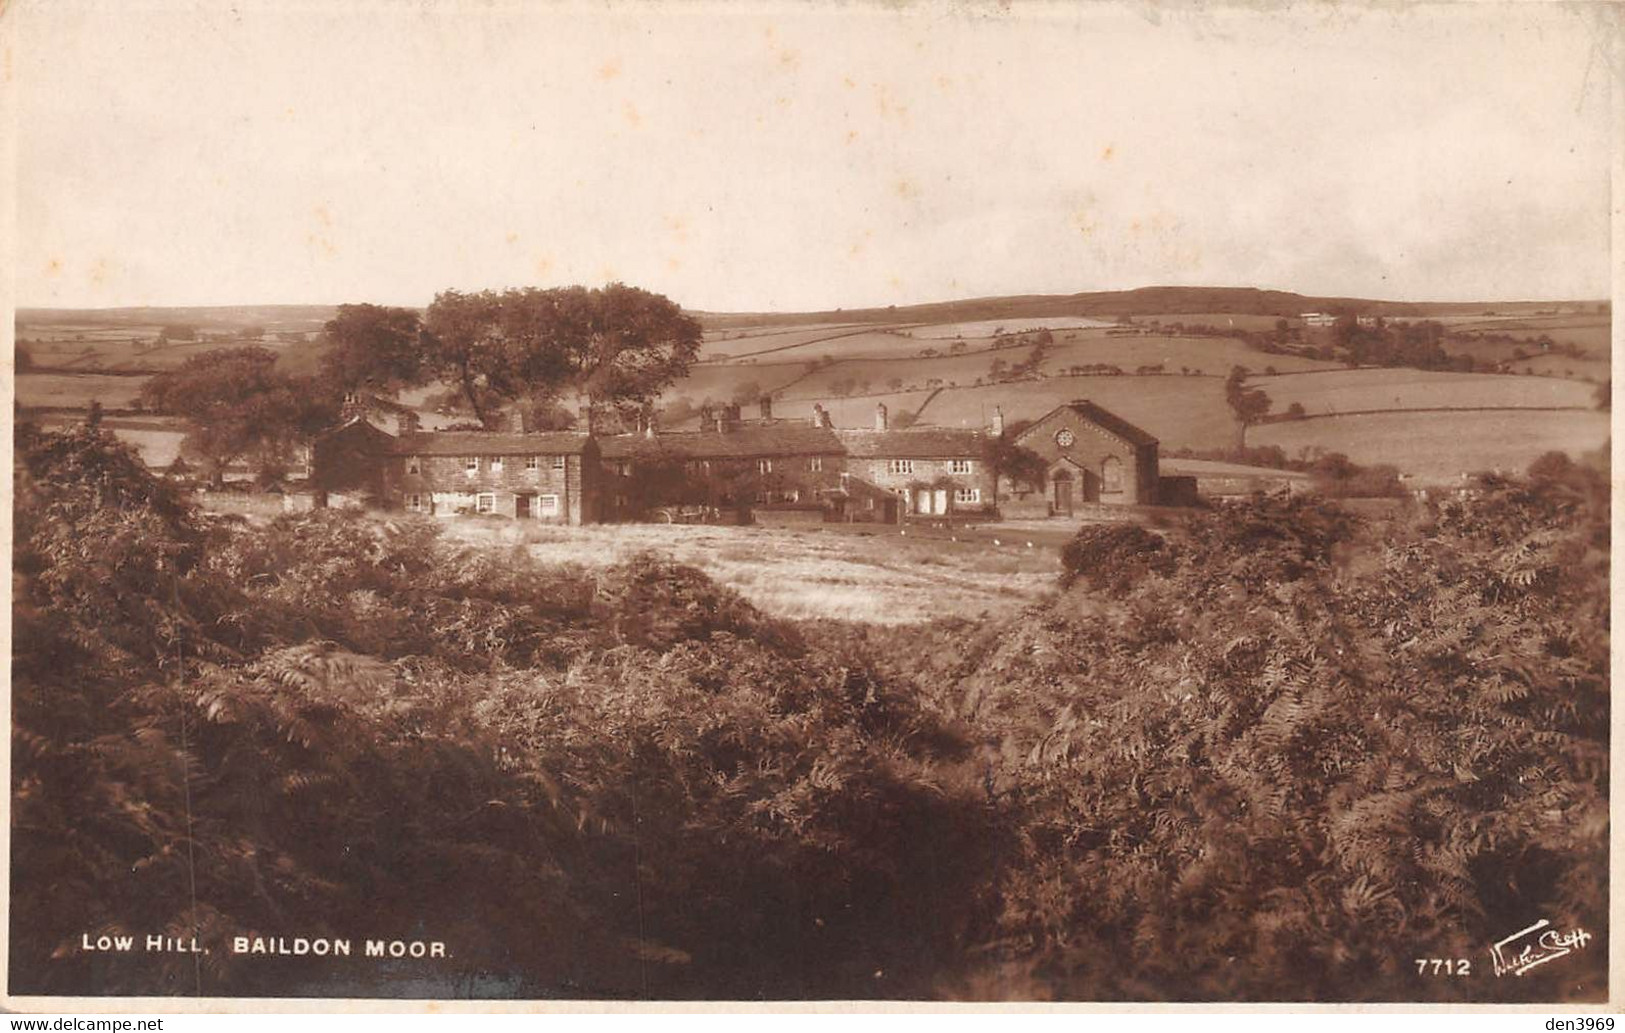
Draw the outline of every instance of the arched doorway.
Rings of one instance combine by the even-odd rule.
[[[1057,515],[1069,516],[1073,513],[1074,490],[1074,479],[1070,470],[1062,469],[1055,472],[1052,478],[1052,504],[1053,512]]]

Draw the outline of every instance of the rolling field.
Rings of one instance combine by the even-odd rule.
[[[988,541],[913,540],[892,528],[870,534],[850,528],[806,530],[674,525],[591,525],[580,527],[544,527],[455,520],[446,524],[446,534],[494,547],[523,548],[540,561],[600,568],[629,558],[650,549],[699,568],[771,615],[796,619],[827,618],[891,625],[920,623],[938,617],[1012,614],[1052,592],[1059,566],[1054,550],[1009,542],[997,547]]]
[[[1343,416],[1261,425],[1248,430],[1249,446],[1277,445],[1294,458],[1314,451],[1341,452],[1360,464],[1391,464],[1423,483],[1459,483],[1462,474],[1497,469],[1520,472],[1545,452],[1556,450],[1576,456],[1600,447],[1610,436],[1609,413],[1585,411],[1563,412],[1505,410],[1492,412],[1399,412],[1357,416]]]
[[[22,407],[66,407],[85,408],[93,401],[98,401],[106,408],[131,408],[136,401],[145,379],[141,377],[86,374],[24,373],[15,377],[16,399]]]
[[[1133,314],[1133,320],[1136,325],[1144,326],[1155,322],[1163,326],[1178,323],[1188,326],[1204,325],[1240,331],[1268,332],[1274,330],[1278,316],[1270,315],[1210,312],[1206,313],[1169,313]],[[1300,321],[1294,317],[1286,317],[1291,325],[1297,326]]]
[[[1609,316],[1602,314],[1571,314],[1557,316],[1462,319],[1439,319],[1450,331],[1460,333],[1482,333],[1509,336],[1523,342],[1533,342],[1545,334],[1557,345],[1572,345],[1594,358],[1605,359],[1611,354],[1611,325]]]
[[[829,414],[834,427],[838,429],[867,428],[873,427],[877,402],[887,405],[889,417],[894,418],[904,412],[914,412],[933,394],[929,389],[830,399],[788,399],[774,401],[774,413],[776,417],[794,419],[811,419],[814,404],[821,404]]]
[[[820,398],[833,396],[832,384],[856,379],[860,389],[866,382],[872,391],[888,390],[893,379],[901,379],[906,387],[926,387],[929,380],[971,385],[979,378],[989,377],[993,361],[1000,360],[1007,366],[1022,362],[1031,354],[1030,346],[961,355],[891,360],[847,360],[817,371],[794,384],[787,393],[787,398]]]
[[[924,348],[946,349],[939,341],[921,341],[903,334],[878,330],[837,331],[837,336],[816,336],[786,344],[770,344],[778,337],[763,338],[759,344],[746,341],[728,341],[716,346],[706,345],[702,352],[702,364],[728,362],[744,364],[791,363],[804,364],[828,356],[837,360],[856,358],[886,358],[916,356]]]
[[[1036,419],[1062,403],[1080,398],[1090,399],[1158,437],[1166,448],[1203,448],[1229,447],[1235,443],[1236,427],[1225,398],[1223,381],[1213,378],[1169,376],[1110,376],[1102,377],[1061,377],[974,388],[951,389],[940,392],[922,412],[921,425],[986,427],[995,407],[1002,407],[1007,422]]]
[[[1569,356],[1555,355],[1544,355],[1525,360],[1512,362],[1511,368],[1516,372],[1545,377],[1562,377],[1598,385],[1611,379],[1611,363],[1605,358],[1591,358],[1577,359]]]
[[[755,383],[762,392],[777,392],[805,375],[806,368],[800,364],[775,363],[761,365],[729,364],[694,366],[687,377],[674,383],[662,397],[667,403],[683,398],[697,404],[707,398],[719,402],[731,401],[736,393]],[[754,406],[754,398],[743,402],[748,407]]]
[[[936,340],[958,338],[991,338],[1000,330],[1012,333],[1043,329],[1051,330],[1101,328],[1117,325],[1111,321],[1078,316],[1041,317],[1014,317],[1007,319],[987,319],[914,327],[909,331],[915,338]]]
[[[1130,372],[1141,365],[1162,364],[1169,373],[1178,374],[1182,367],[1217,376],[1227,376],[1233,366],[1244,366],[1258,373],[1269,365],[1282,372],[1290,372],[1340,368],[1340,364],[1290,355],[1272,355],[1253,350],[1236,339],[1158,336],[1058,335],[1058,340],[1045,360],[1044,369],[1054,375],[1074,365],[1111,364]]]
[[[166,467],[178,456],[184,431],[179,421],[160,417],[145,417],[138,419],[125,419],[111,417],[104,419],[104,426],[119,439],[134,446],[145,463],[150,467]],[[47,415],[36,420],[39,425],[51,429],[62,429],[77,423],[80,418],[67,415]]]
[[[1310,414],[1438,408],[1593,408],[1594,386],[1561,378],[1434,372],[1397,368],[1330,371],[1286,376],[1249,378],[1247,385],[1263,389],[1273,401],[1272,411],[1279,413],[1297,402]]]

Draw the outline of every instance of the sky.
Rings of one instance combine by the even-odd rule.
[[[1246,286],[1397,300],[1590,299],[1609,295],[1609,171],[1623,117],[1610,111],[1610,68],[1619,68],[1620,12],[1549,4],[1031,4],[363,2],[130,4],[20,0],[2,17],[17,120],[15,291],[19,306],[63,307],[360,302],[425,306],[438,291],[626,281],[701,311],[793,311],[1172,284]]]

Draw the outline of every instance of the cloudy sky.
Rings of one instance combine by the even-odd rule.
[[[1174,283],[1253,286],[1392,299],[1492,300],[1607,296],[1609,169],[1618,115],[1608,109],[1618,14],[1544,4],[1238,6],[1092,3],[1006,5],[334,3],[116,5],[23,0],[5,15],[17,92],[17,302],[29,306],[375,302],[423,305],[440,289],[628,281],[700,310],[785,310],[894,304],[1006,293],[1056,293]]]

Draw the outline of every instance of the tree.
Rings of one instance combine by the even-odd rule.
[[[335,317],[324,326],[329,346],[321,361],[322,374],[344,389],[353,390],[363,387],[384,390],[420,383],[424,373],[424,350],[419,315],[411,309],[364,304],[340,305]]]
[[[731,395],[731,401],[742,406],[755,403],[761,399],[764,393],[759,381],[753,379],[742,382],[736,386]]]
[[[223,482],[225,469],[232,463],[248,456],[258,470],[285,467],[295,442],[330,424],[338,413],[338,400],[332,385],[308,378],[292,378],[275,370],[277,355],[264,347],[250,346],[209,352],[192,357],[175,369],[155,376],[144,385],[140,398],[149,408],[183,417],[188,428],[181,448],[201,461],[216,486]]]
[[[1238,448],[1245,448],[1245,436],[1247,427],[1256,422],[1271,410],[1272,401],[1262,389],[1249,389],[1244,385],[1249,372],[1246,367],[1234,366],[1226,382],[1226,398],[1238,423]]]
[[[529,288],[471,294],[448,290],[438,295],[424,316],[426,367],[440,380],[457,388],[478,419],[488,424],[501,404],[526,395],[575,396],[579,403],[646,406],[674,381],[685,375],[700,350],[701,327],[666,297],[614,282],[605,288]]]
[[[983,458],[994,474],[994,505],[998,505],[1000,481],[1006,479],[1014,482],[1043,483],[1047,470],[1047,464],[1040,455],[1017,443],[1016,439],[1025,428],[1026,424],[1013,424],[1005,428],[1004,434],[986,439],[983,448]]]

